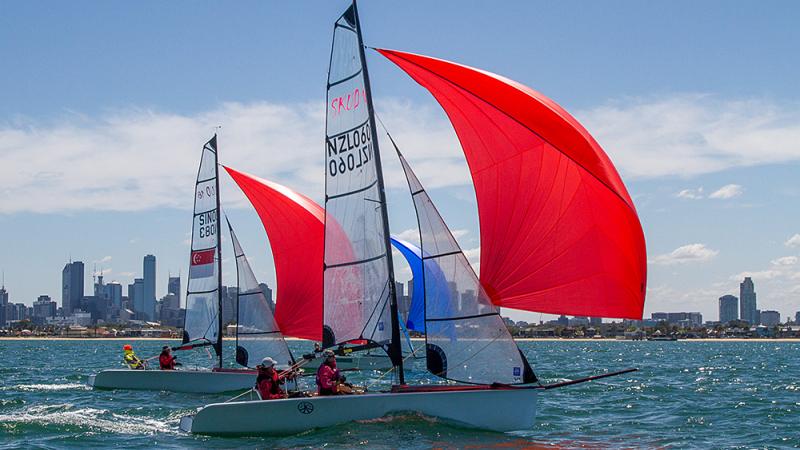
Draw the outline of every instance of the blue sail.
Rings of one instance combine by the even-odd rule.
[[[435,260],[426,260],[424,268],[428,271],[423,271],[423,262],[421,249],[413,244],[395,237],[391,237],[392,244],[405,258],[411,268],[413,285],[410,304],[406,320],[406,329],[425,333],[425,291],[427,283],[428,294],[436,298],[448,298],[450,294],[446,276]],[[443,302],[428,306],[440,309],[448,309],[448,304]],[[446,314],[445,310],[438,313]]]

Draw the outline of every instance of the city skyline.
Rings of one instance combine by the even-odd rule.
[[[342,13],[338,2],[279,5],[285,21],[272,21],[277,5],[256,3],[188,9],[175,4],[159,4],[157,21],[134,5],[101,6],[80,13],[68,5],[54,4],[46,16],[34,4],[12,3],[0,20],[0,56],[15,63],[0,73],[0,83],[10,87],[0,107],[0,237],[0,265],[13,300],[30,304],[42,293],[58,299],[61,278],[49,275],[72,259],[104,267],[106,278],[128,286],[141,270],[141,255],[158,254],[157,292],[165,292],[166,274],[186,270],[193,184],[201,145],[218,130],[221,162],[289,186],[320,202],[323,196],[324,77],[330,50],[330,18]],[[692,15],[665,14],[663,5],[622,3],[601,5],[571,2],[512,2],[508,8],[489,8],[452,2],[360,5],[366,43],[441,57],[501,74],[536,89],[565,107],[597,139],[618,168],[639,213],[647,242],[649,266],[645,316],[658,311],[696,311],[715,318],[720,295],[737,294],[736,284],[750,275],[758,286],[758,301],[786,316],[796,310],[800,295],[800,214],[791,207],[800,197],[796,176],[800,163],[800,97],[796,88],[800,64],[791,57],[800,32],[793,20],[800,12],[796,2],[772,9],[743,3],[732,9],[724,2],[681,3]],[[371,50],[367,53],[378,115],[391,132],[474,265],[479,265],[480,243],[474,194],[461,150],[451,127],[432,97]],[[239,190],[223,175],[220,195],[260,280],[275,285],[270,251],[260,223]],[[399,164],[384,152],[391,232],[413,241],[416,220]],[[184,25],[218,22],[248,33],[202,34]],[[540,314],[511,313],[519,319],[538,323]],[[224,248],[223,264],[232,264],[229,246]],[[449,39],[438,38],[442,26],[452,31]],[[61,37],[55,40],[36,31],[43,28]],[[752,30],[761,39],[753,41],[742,29]],[[536,28],[520,20],[536,16]],[[227,267],[224,283],[234,284]]]
[[[757,295],[752,277],[745,277],[740,284],[740,297],[725,293],[716,299],[717,322],[727,323],[733,320],[741,320],[755,325],[762,323],[762,314],[767,313],[769,323],[782,323],[795,320],[800,316],[800,303],[792,311],[780,311],[758,308]],[[128,295],[122,297],[122,285],[116,280],[105,283],[106,287],[115,287],[108,294],[98,293],[98,286],[104,286],[104,276],[102,269],[98,272],[94,270],[91,276],[94,296],[106,295],[113,305],[121,307],[122,299],[127,299],[133,311],[152,311],[149,315],[156,319],[156,304],[172,294],[177,298],[177,307],[185,309],[185,299],[182,295],[181,276],[174,277],[168,271],[164,297],[159,298],[157,291],[153,291],[153,304],[147,307],[135,297],[140,295],[144,298],[145,278],[133,277],[133,283],[128,285]],[[85,265],[82,261],[69,261],[62,271],[63,290],[60,302],[63,309],[65,304],[65,298],[70,297],[69,304],[77,304],[80,310],[80,300],[84,297],[86,277],[83,272]],[[35,307],[37,302],[46,297],[50,302],[51,296],[43,293],[30,303],[14,300],[5,288],[5,278],[0,289],[0,303],[24,304],[30,307]],[[398,298],[410,301],[413,279],[402,279],[398,277],[397,285]],[[150,253],[143,257],[143,274],[151,269],[153,278],[158,279],[155,271],[156,257]],[[225,315],[230,317],[230,310],[236,306],[228,304],[230,290],[236,290],[235,286],[223,286],[224,290],[223,294]],[[649,313],[652,320],[667,320],[667,314],[696,314],[692,312],[671,311],[667,312],[656,311]],[[266,282],[261,285],[269,302],[274,309],[273,290]],[[83,275],[84,284],[83,288],[71,287],[75,274]],[[555,315],[542,315],[542,321],[554,321]],[[79,290],[80,294],[76,300],[72,299]],[[704,316],[710,322],[711,315]],[[609,321],[616,321],[612,318],[603,318]],[[407,303],[404,309],[407,313],[408,307]],[[514,311],[506,307],[505,311]],[[646,313],[642,319],[648,319]],[[408,293],[404,294],[407,285]],[[63,314],[68,315],[66,308]]]

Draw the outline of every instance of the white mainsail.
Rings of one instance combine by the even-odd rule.
[[[379,343],[389,342],[393,337],[391,309],[394,298],[394,284],[388,240],[388,224],[377,143],[373,138],[374,121],[362,46],[355,9],[352,5],[335,23],[327,87],[326,126],[326,221],[325,225],[323,343],[327,346],[364,339]]]
[[[236,338],[236,362],[245,367],[252,367],[261,362],[264,357],[271,357],[281,364],[293,365],[294,359],[274,318],[274,313],[261,288],[244,253],[231,225],[228,220],[228,225],[236,259],[238,287],[237,302],[238,316]]]
[[[405,159],[398,150],[398,155],[404,169],[417,213],[420,233],[420,246],[423,263],[423,276],[425,315],[426,356],[428,370],[438,376],[459,382],[485,384],[499,383],[510,384],[535,383],[536,378],[525,357],[518,348],[495,306],[491,302],[469,262],[422,185]]]
[[[192,235],[183,342],[190,343],[194,346],[213,345],[222,366],[221,313],[221,267],[219,218],[220,210],[217,156],[217,138],[215,134],[203,147],[196,183]]]

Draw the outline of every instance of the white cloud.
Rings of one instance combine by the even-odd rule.
[[[251,103],[226,103],[199,114],[185,115],[153,110],[131,109],[100,117],[88,117],[76,114],[51,123],[19,120],[0,124],[0,213],[96,210],[134,211],[162,207],[191,208],[192,188],[201,147],[217,126],[221,124],[220,156],[223,163],[293,187],[318,200],[323,196],[323,164],[321,138],[324,134],[324,108],[316,102],[285,104],[255,102]],[[574,113],[607,151],[625,177],[692,176],[736,167],[800,160],[800,109],[762,101],[725,101],[702,95],[673,95],[668,98],[624,99]],[[391,99],[378,99],[379,113],[427,189],[470,184],[470,175],[455,135],[443,112],[432,102],[421,104]],[[396,158],[385,157],[386,185],[391,188],[408,188]],[[227,195],[227,207],[246,205],[246,200],[240,195]],[[676,194],[683,198],[699,198],[703,191],[688,189]],[[384,155],[390,155],[391,146],[380,131]],[[736,195],[736,190],[724,189],[718,196]]]
[[[711,95],[683,94],[660,98],[640,98],[616,100],[599,107],[575,112],[577,117],[601,144],[624,175],[630,177],[690,176],[720,171],[734,167],[787,162],[800,159],[800,107],[786,106],[762,100],[722,100]]]
[[[709,198],[714,199],[730,199],[739,196],[743,193],[743,189],[741,185],[733,184],[729,184],[722,187],[709,195]]]
[[[658,255],[648,262],[654,264],[667,265],[688,263],[693,262],[704,262],[710,260],[719,253],[717,250],[709,249],[704,244],[698,243],[681,246],[671,252],[666,254]]]
[[[696,200],[694,199],[700,199],[704,198],[703,193],[703,187],[700,187],[696,189],[686,189],[682,190],[676,194],[676,197],[680,198]]]
[[[793,265],[797,264],[798,260],[798,257],[794,256],[784,256],[786,257],[781,257],[774,260],[772,262],[773,265],[782,266],[786,266]]]
[[[786,272],[780,270],[774,269],[773,270],[767,269],[769,270],[753,271],[745,271],[737,274],[731,275],[730,279],[740,281],[746,277],[750,277],[754,280],[770,280],[778,278],[786,275]]]
[[[800,247],[800,234],[795,234],[787,240],[784,244],[785,246],[790,247]]]
[[[113,259],[112,256],[105,256],[97,260],[94,260],[93,263],[104,263],[109,262]]]

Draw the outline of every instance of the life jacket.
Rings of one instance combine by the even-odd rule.
[[[318,387],[318,393],[321,395],[333,395],[337,393],[337,381],[341,377],[334,361],[332,365],[324,363],[320,365],[316,373],[316,383]]]
[[[256,381],[256,388],[261,396],[262,400],[274,399],[283,397],[284,393],[280,386],[281,381],[278,376],[277,372],[273,371],[271,375],[263,371],[259,370],[259,374]]]
[[[125,350],[124,355],[124,361],[127,366],[132,369],[139,369],[143,367],[142,362],[135,354],[132,350]]]
[[[160,369],[163,370],[175,370],[175,363],[176,357],[169,354],[170,353],[162,352],[159,357]]]

